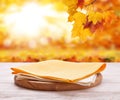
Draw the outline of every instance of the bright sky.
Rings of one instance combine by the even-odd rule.
[[[11,38],[15,39],[19,39],[18,38],[22,40],[23,39],[29,38],[34,38],[40,36],[49,36],[54,39],[55,39],[59,38],[63,36],[63,34],[66,34],[67,37],[70,38],[70,32],[72,28],[72,25],[69,23],[67,21],[68,14],[65,12],[57,12],[57,11],[52,8],[54,8],[52,4],[44,5],[40,5],[36,3],[32,2],[33,3],[27,3],[21,7],[19,7],[15,5],[10,6],[8,9],[6,14],[4,18],[4,23],[7,28],[8,33],[10,34]]]

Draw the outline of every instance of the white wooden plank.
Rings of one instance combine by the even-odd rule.
[[[13,75],[11,73],[10,67],[22,65],[27,63],[0,63],[0,100],[91,100],[119,100],[120,96],[120,77],[119,79],[120,73],[120,63],[109,63],[107,64],[107,68],[103,73],[104,78],[102,84],[96,87],[89,89],[85,90],[73,91],[65,91],[59,92],[41,91],[35,91],[22,88],[18,87],[14,85]]]

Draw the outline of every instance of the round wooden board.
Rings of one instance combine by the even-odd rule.
[[[102,76],[101,73],[98,73],[96,79],[94,83],[93,83],[89,86],[84,86],[77,84],[73,83],[69,83],[55,82],[44,82],[40,81],[32,80],[25,78],[19,80],[18,78],[17,80],[18,75],[15,75],[14,80],[15,80],[15,84],[18,86],[29,89],[36,90],[52,91],[63,91],[74,90],[78,90],[91,88],[96,86],[100,84],[102,80]]]

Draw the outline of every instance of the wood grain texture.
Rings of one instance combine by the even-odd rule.
[[[10,68],[13,67],[22,65],[28,63],[0,63],[0,100],[120,100],[120,67],[120,63],[107,63],[107,67],[105,71],[102,73],[103,77],[103,81],[102,84],[96,87],[90,89],[74,91],[61,91],[57,92],[53,91],[52,92],[48,91],[38,91],[30,90],[18,87],[15,85],[14,84],[14,77],[11,73],[11,72]]]
[[[96,77],[96,79],[94,83],[92,83],[88,86],[84,86],[79,84],[71,83],[56,82],[50,82],[40,81],[33,79],[32,79],[29,77],[25,77],[24,75],[20,75],[20,74],[15,75],[14,80],[15,84],[18,86],[29,89],[36,90],[51,91],[64,91],[79,90],[86,89],[95,87],[101,84],[102,80],[102,74],[100,73],[98,73]],[[23,78],[18,78],[21,77]]]

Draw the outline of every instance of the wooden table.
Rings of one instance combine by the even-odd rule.
[[[55,91],[38,91],[30,90],[18,87],[15,85],[14,84],[13,76],[10,69],[12,67],[18,66],[24,64],[28,64],[26,63],[0,63],[0,100],[120,100],[120,63],[107,63],[107,67],[105,71],[103,73],[104,78],[102,84],[96,87],[89,89],[85,90],[71,91],[63,91],[59,92]]]

